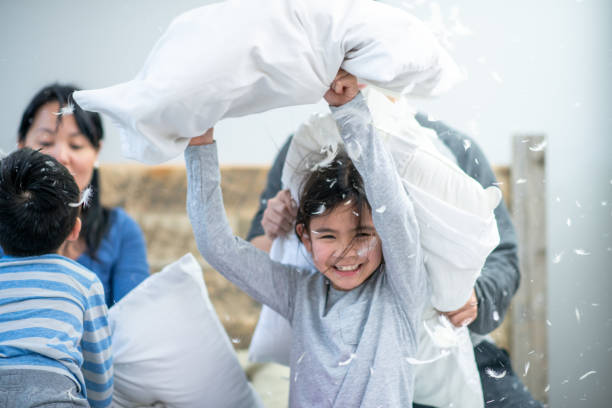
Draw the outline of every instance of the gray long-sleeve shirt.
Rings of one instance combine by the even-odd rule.
[[[290,405],[298,407],[398,407],[411,406],[413,391],[413,369],[407,358],[416,355],[416,332],[429,291],[412,203],[403,188],[391,158],[372,128],[370,115],[362,96],[358,95],[353,101],[333,110],[346,145],[360,145],[362,154],[352,160],[363,179],[369,202],[373,208],[387,207],[384,212],[372,211],[374,225],[381,240],[385,262],[359,287],[347,292],[335,290],[322,274],[314,274],[272,261],[267,254],[233,235],[225,217],[219,183],[220,179],[215,146],[190,147],[185,151],[188,179],[188,212],[200,251],[211,265],[255,299],[281,314],[291,323],[294,335],[291,350]]]
[[[478,334],[488,334],[501,324],[513,296],[519,288],[520,274],[518,264],[517,240],[513,225],[504,201],[494,210],[500,237],[500,243],[487,258],[480,276],[476,282],[475,289],[479,304],[477,317],[469,326],[470,330]],[[497,181],[493,172],[484,154],[474,140],[439,121],[429,121],[426,115],[419,114],[415,117],[422,126],[433,129],[455,158],[459,167],[470,176],[476,180],[485,188],[490,186]],[[252,221],[247,238],[249,240],[264,233],[261,223],[267,200],[275,196],[281,189],[281,174],[291,140],[291,136],[280,150],[269,172],[266,186],[261,195],[260,206],[258,211]],[[469,141],[469,148],[465,148],[465,140]]]

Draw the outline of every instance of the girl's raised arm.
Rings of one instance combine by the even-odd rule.
[[[185,151],[188,183],[187,200],[187,211],[191,222],[198,248],[203,256],[210,265],[257,301],[267,305],[291,321],[293,309],[292,304],[300,271],[273,261],[266,252],[257,249],[249,243],[234,235],[226,218],[220,186],[220,175],[216,145],[213,140],[211,132],[194,139]]]
[[[386,265],[385,271],[398,297],[403,300],[409,318],[415,323],[421,316],[422,309],[429,294],[429,288],[419,236],[419,228],[416,220],[412,202],[405,191],[398,175],[392,158],[377,135],[372,123],[370,112],[362,95],[359,93],[348,102],[336,107],[331,106],[332,113],[337,123],[348,154],[363,179],[368,201],[372,208],[372,215],[375,227],[382,242],[384,261]]]

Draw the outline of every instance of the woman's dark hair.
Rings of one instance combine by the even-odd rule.
[[[73,106],[73,116],[79,129],[96,149],[100,149],[100,143],[104,136],[101,118],[98,113],[83,110],[73,101],[72,93],[80,89],[75,86],[68,84],[59,84],[55,83],[41,89],[31,100],[23,113],[18,132],[18,142],[24,143],[29,130],[39,109],[47,103],[57,101],[61,107],[68,106]],[[101,205],[99,197],[99,179],[98,170],[94,169],[90,184],[94,192],[93,196],[88,207],[83,209],[81,213],[82,226],[80,238],[85,240],[88,254],[96,260],[95,254],[109,226],[110,211]],[[62,121],[62,115],[58,115],[58,121]]]
[[[52,157],[25,147],[14,152],[0,161],[0,244],[6,253],[13,256],[36,256],[56,252],[72,231],[79,212],[80,191],[74,179],[67,169]]]
[[[366,195],[361,177],[351,160],[346,153],[341,151],[330,165],[317,169],[309,174],[302,185],[296,220],[296,226],[302,223],[308,232],[312,217],[327,214],[339,205],[349,205],[357,210],[361,220],[361,212],[366,208],[371,211]]]

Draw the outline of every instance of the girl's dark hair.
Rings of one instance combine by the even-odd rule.
[[[59,84],[55,83],[42,88],[32,99],[24,111],[18,130],[18,142],[24,143],[29,130],[39,109],[47,103],[57,101],[61,107],[70,105],[74,106],[73,115],[79,129],[96,149],[100,149],[100,143],[104,136],[101,118],[98,113],[83,110],[73,101],[72,93],[80,89],[75,86],[68,84]],[[101,205],[99,197],[99,180],[98,169],[94,169],[90,184],[94,192],[93,196],[88,207],[83,209],[81,213],[82,226],[80,238],[85,240],[88,254],[96,260],[95,254],[109,226],[110,211]],[[58,115],[58,121],[62,121],[62,115]]]
[[[79,188],[69,171],[52,157],[25,147],[14,152],[0,161],[0,244],[5,252],[9,255],[22,257],[27,256],[36,256],[56,252],[69,235],[78,216],[79,206],[72,203],[79,203],[80,195]]]
[[[309,230],[311,218],[327,214],[339,205],[349,205],[357,210],[361,220],[361,212],[366,208],[371,211],[363,185],[362,178],[346,153],[341,151],[330,165],[311,172],[305,180],[302,186],[296,220],[296,225],[303,224],[306,231]]]

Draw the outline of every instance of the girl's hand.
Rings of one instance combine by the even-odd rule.
[[[192,138],[189,143],[189,146],[195,146],[211,144],[214,142],[213,134],[214,132],[214,126],[213,128],[209,128],[203,135]]]
[[[358,85],[356,77],[341,69],[340,69],[334,80],[330,86],[330,89],[325,93],[324,98],[330,106],[340,106],[352,100],[356,96],[360,89]]]

